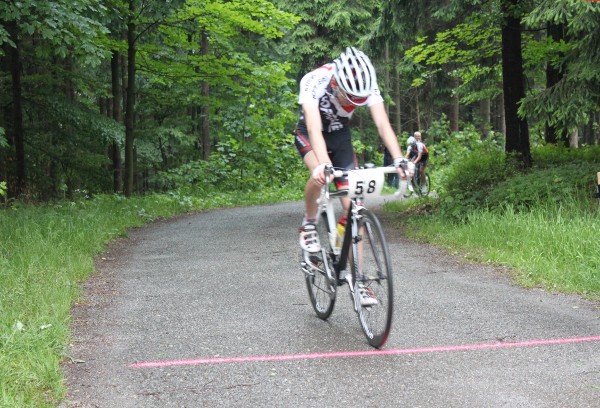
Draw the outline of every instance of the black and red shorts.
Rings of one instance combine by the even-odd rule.
[[[357,168],[356,158],[351,140],[351,133],[349,128],[343,128],[341,130],[323,134],[327,149],[328,154],[332,162],[333,167],[337,169],[350,170]],[[309,152],[313,150],[309,140],[308,132],[304,123],[300,122],[296,128],[295,133],[295,145],[302,158]],[[347,188],[347,178],[336,179],[335,184],[338,189]]]

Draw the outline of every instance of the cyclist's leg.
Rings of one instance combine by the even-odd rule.
[[[307,220],[316,221],[318,208],[317,201],[320,194],[321,186],[312,180],[311,176],[312,172],[319,164],[316,156],[311,149],[303,158],[305,165],[309,171],[309,177],[305,186],[305,208],[306,212],[305,216]]]
[[[302,249],[311,253],[316,253],[320,251],[320,246],[319,237],[315,230],[318,219],[318,207],[317,200],[320,194],[320,186],[312,180],[310,176],[318,164],[317,158],[308,139],[306,128],[302,126],[298,126],[295,133],[295,145],[305,164],[309,172],[309,177],[305,185],[305,213],[299,231],[299,243]]]
[[[300,245],[302,249],[301,260],[302,268],[305,274],[306,285],[311,303],[318,317],[324,320],[328,318],[332,312],[335,303],[336,287],[332,284],[330,254],[328,243],[327,223],[323,221],[318,225],[318,207],[317,200],[320,194],[320,186],[310,178],[313,170],[319,164],[308,140],[307,132],[305,128],[296,129],[295,140],[296,146],[309,172],[309,178],[305,187],[305,213],[300,230]],[[326,249],[322,250],[320,240],[324,243]]]

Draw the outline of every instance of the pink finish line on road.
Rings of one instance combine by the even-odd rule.
[[[405,349],[373,350],[318,353],[260,356],[232,357],[222,357],[164,361],[146,362],[139,362],[128,365],[131,368],[153,368],[194,365],[220,364],[254,362],[263,362],[297,360],[337,358],[391,355],[416,354],[468,351],[489,349],[516,348],[557,345],[600,341],[600,336],[592,336],[590,337],[579,337],[558,339],[540,340],[534,340],[518,342],[506,342],[450,346],[445,346]]]

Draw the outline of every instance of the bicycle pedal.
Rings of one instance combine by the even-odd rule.
[[[302,272],[309,276],[314,277],[314,272],[312,272],[310,267],[307,263],[303,262],[301,262],[301,266]]]

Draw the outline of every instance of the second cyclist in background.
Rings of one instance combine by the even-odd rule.
[[[407,150],[406,157],[413,162],[416,166],[419,172],[419,178],[421,185],[421,189],[424,193],[426,190],[425,179],[425,169],[427,166],[429,158],[429,154],[428,150],[426,146],[422,141],[421,133],[418,131],[414,133],[414,136],[408,138],[408,145]]]

